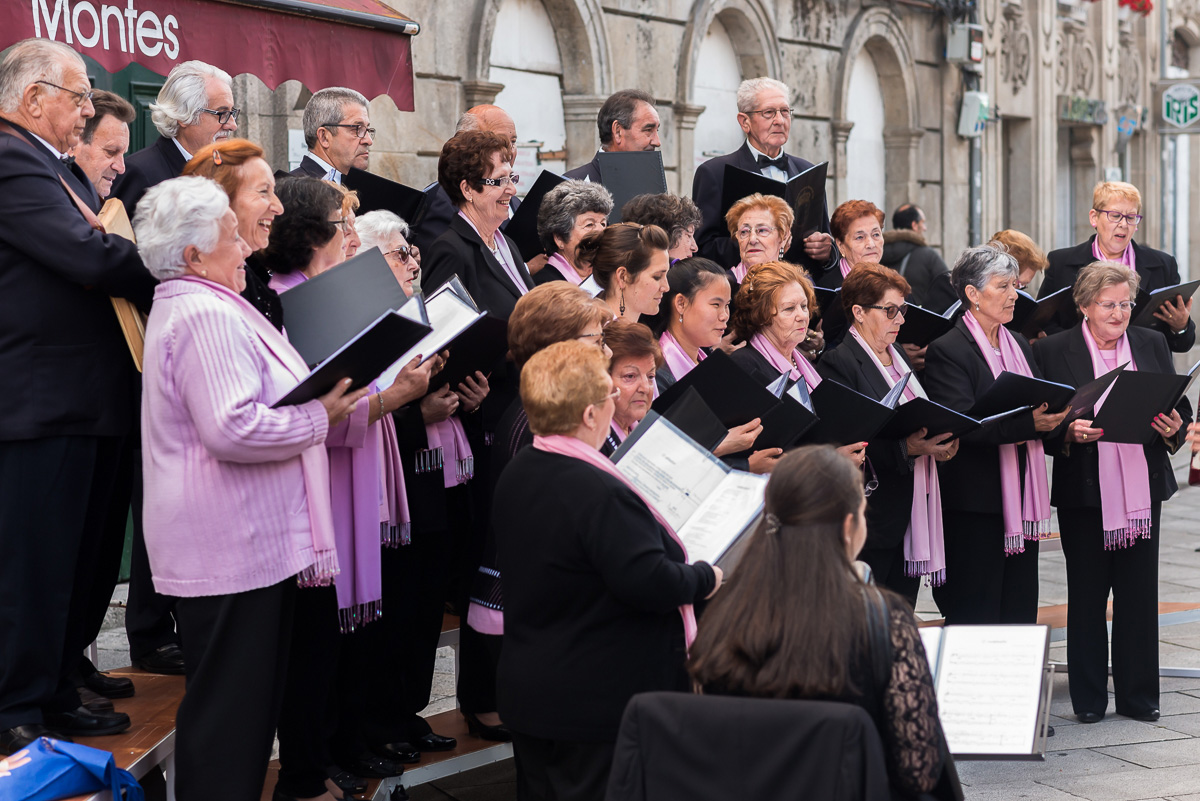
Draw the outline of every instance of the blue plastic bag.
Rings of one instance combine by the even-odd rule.
[[[123,792],[125,801],[144,801],[144,793],[137,781],[128,771],[116,767],[112,753],[86,746],[43,737],[9,757],[0,757],[0,801],[49,801],[111,789],[113,801],[120,801]]]

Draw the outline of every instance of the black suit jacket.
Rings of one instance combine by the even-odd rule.
[[[703,223],[696,236],[699,251],[697,255],[710,259],[727,268],[735,266],[740,260],[739,250],[735,240],[731,237],[722,212],[722,200],[724,171],[727,164],[756,173],[762,172],[750,151],[748,143],[744,143],[740,148],[732,153],[713,158],[697,167],[693,181],[692,198],[702,212]],[[805,256],[798,261],[817,279],[837,262],[839,257],[836,247],[832,247],[829,261],[821,265]],[[810,161],[788,154],[788,177],[794,176],[814,166]],[[825,232],[830,231],[827,208],[821,230]]]
[[[1048,255],[1048,265],[1037,297],[1044,297],[1064,287],[1073,286],[1080,270],[1095,261],[1092,247],[1096,238],[1094,234],[1089,240],[1076,246],[1051,251]],[[1140,288],[1148,292],[1181,283],[1176,259],[1168,253],[1145,246],[1131,239],[1135,259],[1136,271],[1140,277]],[[1181,353],[1189,351],[1196,342],[1196,327],[1194,321],[1190,320],[1186,328],[1179,336],[1169,331],[1164,323],[1156,320],[1155,329],[1164,333],[1171,351]],[[1081,319],[1074,304],[1067,304],[1045,330],[1050,334],[1072,328]]]
[[[328,170],[323,167],[313,159],[310,155],[306,154],[296,169],[292,170],[290,174],[297,177],[311,177],[324,180],[328,174]]]
[[[746,345],[730,354],[731,360],[751,376],[764,387],[774,382],[783,374],[776,368],[757,350],[747,341]]]
[[[963,436],[955,459],[938,464],[943,508],[977,513],[1002,514],[1000,487],[999,445],[1042,438],[1043,434],[1035,430],[1032,411],[1027,411]],[[954,328],[928,346],[922,383],[930,399],[958,412],[967,413],[995,380],[981,352],[967,328],[963,319],[959,319]],[[1034,377],[1043,377],[1024,337],[1016,336],[1015,340],[1023,353]],[[1022,476],[1026,449],[1022,446],[1020,453]]]
[[[136,373],[109,296],[125,297],[147,310],[156,282],[145,268],[132,241],[94,231],[60,183],[60,177],[95,211],[100,200],[81,170],[68,168],[28,133],[33,146],[13,136],[0,133],[0,387],[0,441],[63,436],[124,436],[136,423]]]
[[[160,135],[153,144],[125,158],[126,171],[115,179],[110,196],[120,199],[131,219],[134,215],[137,203],[150,187],[179,176],[186,164],[186,159],[174,140]]]
[[[1051,502],[1058,507],[1100,507],[1098,446],[1096,442],[1068,443],[1060,435],[1046,442],[1046,451],[1054,456]],[[1037,341],[1032,349],[1041,370],[1047,379],[1079,387],[1095,378],[1091,359],[1082,331],[1082,323],[1070,329]],[[1176,406],[1184,422],[1169,447],[1162,437],[1155,437],[1151,444],[1143,446],[1148,469],[1151,498],[1154,502],[1166,501],[1179,489],[1168,457],[1183,444],[1192,414],[1191,402],[1185,396]],[[1131,351],[1138,370],[1144,372],[1175,373],[1165,337],[1158,331],[1131,326],[1128,330]]]
[[[426,196],[425,209],[418,222],[409,221],[412,234],[412,242],[422,249],[427,248],[450,227],[451,222],[458,217],[458,212],[446,191],[437,181],[422,190]],[[522,200],[514,195],[510,201],[510,208],[514,214],[519,208]],[[502,232],[507,228],[508,220],[499,226]]]
[[[601,175],[598,157],[600,150],[596,154],[590,162],[569,170],[563,174],[565,178],[577,180],[589,180],[594,183],[601,183]]]
[[[890,548],[902,543],[911,517],[914,480],[913,463],[902,448],[900,440],[887,440],[876,437],[868,444],[867,454],[880,484],[868,500],[867,516],[868,528],[868,548]],[[848,335],[837,346],[823,354],[817,368],[823,379],[831,379],[873,399],[880,400],[891,390],[888,384],[858,340]],[[902,349],[897,347],[903,365],[897,367],[902,374],[912,369]]]

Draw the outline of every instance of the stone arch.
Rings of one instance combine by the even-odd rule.
[[[884,97],[884,138],[886,153],[885,195],[887,208],[891,209],[918,196],[918,148],[923,131],[920,127],[915,66],[901,18],[885,7],[871,7],[860,12],[848,30],[837,75],[832,126],[834,139],[834,197],[831,207],[845,200],[847,167],[846,144],[852,125],[847,119],[850,80],[854,61],[866,54],[873,59]]]

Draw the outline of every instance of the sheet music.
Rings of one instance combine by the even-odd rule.
[[[678,533],[700,505],[721,483],[729,469],[681,433],[666,420],[658,419],[637,439],[615,465],[620,472],[627,477],[670,524]]]
[[[580,284],[580,288],[586,292],[592,297],[597,297],[602,294],[604,290],[599,285],[595,280],[593,276],[590,276]]]
[[[686,523],[677,532],[686,546],[690,563],[701,561],[715,564],[733,542],[757,516],[762,509],[767,477],[740,471],[733,471],[725,476],[715,489],[706,497]]]
[[[945,629],[941,638],[941,651],[935,680],[940,717],[950,751],[954,754],[1029,755],[1034,749],[1047,648],[1048,627],[1039,625],[1005,625],[1001,626],[957,626]]]
[[[483,315],[467,304],[454,291],[439,291],[425,301],[424,307],[433,331],[407,352],[384,372],[377,381],[377,386],[382,389],[390,387],[405,365],[420,353],[426,360],[442,351],[449,342]]]

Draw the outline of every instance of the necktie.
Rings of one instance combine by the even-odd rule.
[[[60,157],[60,161],[69,168],[74,165],[76,160],[74,156],[69,155],[65,155]]]
[[[773,166],[787,174],[787,157],[785,153],[781,152],[777,158],[773,159],[759,153],[756,157],[756,162],[761,169],[769,166]]]

